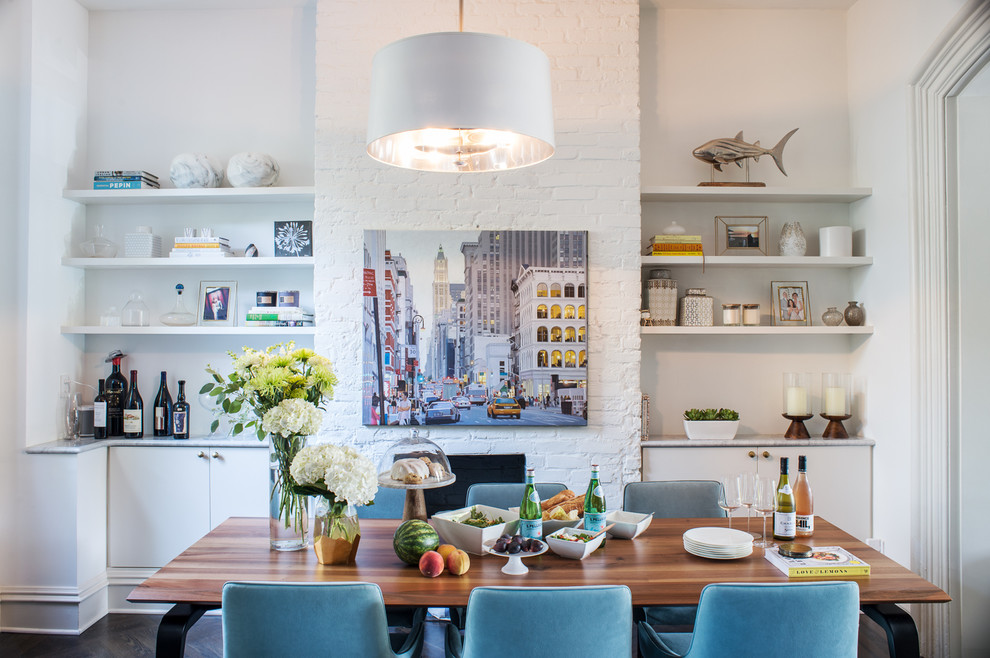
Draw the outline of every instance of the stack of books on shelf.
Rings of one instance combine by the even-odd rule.
[[[170,257],[226,257],[232,254],[228,239],[223,237],[195,237],[181,236],[174,239],[174,245],[170,253]]]
[[[645,255],[660,256],[704,256],[701,235],[654,235],[649,246],[646,250]]]
[[[298,307],[252,307],[245,316],[245,326],[252,327],[293,327],[314,326],[314,315],[312,311]]]
[[[150,172],[138,170],[98,170],[94,172],[93,185],[93,190],[140,189],[159,189],[160,185],[158,177]]]

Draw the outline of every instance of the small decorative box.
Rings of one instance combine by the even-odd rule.
[[[137,232],[125,234],[124,245],[124,256],[128,258],[158,258],[162,257],[162,243],[161,236],[152,234],[152,230],[150,226],[137,226]]]
[[[299,290],[293,290],[291,291],[278,291],[278,307],[299,307],[300,303]]]
[[[648,306],[649,306],[650,322],[653,326],[675,326],[677,315],[677,281],[669,278],[651,278],[646,281]]]
[[[256,306],[261,307],[276,307],[278,299],[278,291],[258,291],[256,294]]]
[[[706,288],[688,288],[686,296],[680,299],[680,326],[713,326],[713,299],[707,295]]]

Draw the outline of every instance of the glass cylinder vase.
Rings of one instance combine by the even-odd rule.
[[[294,435],[287,438],[273,433],[269,438],[269,511],[270,545],[273,550],[288,551],[304,549],[309,545],[309,496],[294,493],[291,489],[292,478],[289,469],[293,458],[306,444],[307,436]]]
[[[354,506],[342,503],[331,503],[324,497],[315,498],[315,514],[313,534],[313,546],[319,563],[327,565],[354,564],[360,538],[359,520]]]

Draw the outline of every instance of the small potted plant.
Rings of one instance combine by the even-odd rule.
[[[728,440],[733,439],[738,429],[739,421],[739,415],[735,410],[721,408],[717,409],[690,409],[685,411],[683,416],[685,432],[689,439]]]

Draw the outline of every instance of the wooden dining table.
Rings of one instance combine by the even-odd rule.
[[[472,589],[481,586],[513,586],[552,587],[623,584],[630,588],[633,606],[696,605],[704,586],[719,582],[754,583],[809,582],[814,578],[789,579],[763,558],[763,549],[756,548],[749,557],[731,560],[704,559],[685,552],[681,535],[690,528],[725,524],[723,519],[655,519],[646,531],[632,541],[612,538],[583,561],[565,559],[550,552],[523,559],[529,570],[525,575],[506,575],[501,570],[507,559],[493,555],[471,556],[470,570],[460,577],[445,573],[436,578],[425,578],[416,567],[401,563],[392,549],[392,536],[400,520],[369,519],[361,521],[361,537],[355,565],[342,566],[319,565],[313,550],[282,552],[270,550],[267,518],[229,518],[134,589],[127,599],[135,603],[173,603],[160,623],[157,640],[157,656],[183,656],[186,632],[206,611],[220,608],[223,584],[229,581],[326,582],[364,581],[380,586],[386,607],[465,607]],[[815,536],[805,542],[813,546],[841,546],[872,566],[870,576],[843,577],[859,584],[861,609],[881,625],[887,635],[892,657],[919,656],[918,632],[912,618],[896,604],[950,602],[946,592],[821,518],[816,518]]]

